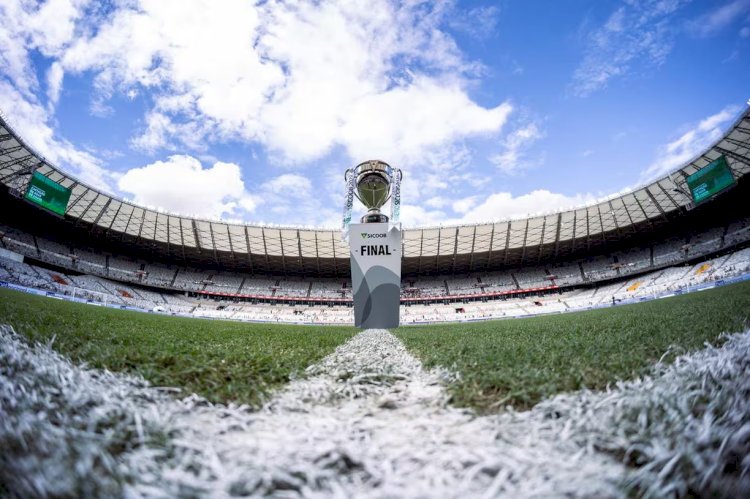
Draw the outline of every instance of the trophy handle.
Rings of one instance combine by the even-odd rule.
[[[393,181],[390,195],[391,199],[391,223],[399,223],[401,199],[400,191],[401,183],[403,176],[402,170],[395,167],[392,171],[392,175]]]
[[[352,169],[347,169],[344,174],[346,183],[346,192],[345,205],[343,211],[341,235],[342,241],[347,242],[348,240],[348,231],[352,216],[353,200],[355,189],[354,185],[356,177]]]

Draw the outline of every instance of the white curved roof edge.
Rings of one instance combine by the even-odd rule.
[[[723,131],[720,137],[709,146],[689,160],[671,170],[667,174],[634,187],[627,187],[617,192],[598,198],[591,202],[572,206],[562,209],[529,213],[525,215],[500,218],[471,223],[459,224],[447,224],[416,226],[407,226],[403,228],[413,230],[439,229],[485,225],[510,222],[543,217],[577,210],[586,209],[604,202],[619,198],[667,179],[700,158],[704,153],[717,145],[739,124],[750,110],[750,99],[745,104],[745,108],[738,111],[736,118]],[[16,140],[44,163],[84,187],[105,194],[113,199],[142,209],[180,218],[186,218],[204,222],[290,230],[339,231],[342,227],[333,227],[302,225],[289,225],[260,222],[253,222],[197,216],[174,212],[161,208],[138,204],[124,197],[117,196],[99,187],[94,187],[72,175],[48,161],[33,148],[28,145],[8,122],[7,114],[0,108],[0,118],[7,129],[12,132]]]

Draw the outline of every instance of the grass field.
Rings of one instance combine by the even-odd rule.
[[[715,289],[648,302],[590,311],[532,318],[475,323],[453,324],[399,328],[395,332],[411,351],[421,358],[426,367],[445,366],[459,372],[462,378],[451,387],[454,404],[491,411],[507,404],[526,409],[544,398],[558,393],[583,388],[600,389],[618,380],[631,379],[643,374],[673,345],[685,351],[697,350],[707,341],[715,343],[722,332],[737,332],[747,327],[750,314],[750,281]]]
[[[246,323],[173,317],[92,306],[36,296],[0,288],[0,323],[12,325],[16,331],[33,340],[44,342],[55,336],[54,349],[76,361],[83,361],[94,367],[139,374],[157,386],[181,387],[188,394],[194,392],[214,402],[234,401],[257,406],[268,393],[328,354],[357,331],[352,327],[320,327]]]
[[[750,281],[725,287],[662,300],[591,311],[523,319],[399,328],[395,331],[410,350],[422,359],[426,367],[443,366],[459,372],[462,378],[451,387],[454,404],[490,411],[509,404],[524,409],[551,395],[584,387],[599,389],[615,381],[640,376],[674,344],[684,351],[700,348],[706,341],[715,342],[722,331],[738,331],[746,327],[750,310]],[[271,390],[280,386],[354,335],[355,328],[258,324],[170,317],[77,304],[0,289],[0,323],[8,323],[31,340],[46,341],[55,336],[54,349],[75,360],[112,370],[139,374],[158,386],[176,386],[218,402],[234,401],[257,406]]]

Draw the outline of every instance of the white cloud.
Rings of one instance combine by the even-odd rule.
[[[750,9],[750,0],[733,0],[718,7],[700,16],[689,24],[690,29],[699,36],[708,36],[716,34],[731,24],[738,19],[743,17]],[[739,34],[742,36],[742,29]]]
[[[240,0],[228,0],[219,7],[209,0],[124,1],[105,7],[87,0],[50,0],[44,3],[14,2],[0,5],[0,78],[9,81],[16,92],[5,110],[48,158],[59,161],[87,181],[110,191],[114,177],[91,152],[82,152],[58,136],[50,125],[66,84],[83,76],[91,80],[94,90],[88,112],[101,117],[117,112],[113,104],[118,97],[136,98],[148,105],[130,142],[132,148],[148,153],[188,151],[204,158],[212,143],[238,140],[262,145],[271,164],[304,166],[329,154],[355,161],[378,157],[406,170],[412,200],[432,197],[454,185],[478,186],[482,180],[467,169],[472,157],[465,140],[477,136],[496,138],[513,110],[509,103],[478,104],[469,92],[484,69],[480,64],[465,57],[449,32],[453,20],[483,18],[475,35],[483,37],[497,19],[497,8],[460,12],[453,2],[337,1],[314,4],[275,0],[257,3]],[[286,180],[283,175],[257,187],[248,200],[233,193],[224,201],[217,201],[220,190],[193,208],[183,205],[179,199],[149,191],[135,169],[123,176],[132,193],[147,203],[182,212],[232,216],[239,210],[269,201],[276,221],[299,222],[292,218],[295,210],[301,218],[318,222],[340,218],[337,209],[326,208],[332,194],[328,185],[308,185],[304,188],[322,190],[327,201],[298,202],[273,190]],[[35,50],[45,57],[46,69],[30,59]],[[35,79],[44,70],[44,89]]]
[[[264,183],[262,186],[264,190],[270,193],[281,195],[293,194],[299,197],[315,195],[312,191],[312,183],[308,178],[301,175],[293,174],[283,174]]]
[[[509,192],[499,192],[491,194],[482,202],[478,204],[460,218],[460,223],[471,223],[484,222],[501,219],[525,217],[526,215],[552,212],[592,203],[597,199],[593,194],[576,194],[571,196],[553,192],[543,189],[539,189],[528,193],[516,196]]]
[[[495,31],[499,21],[500,9],[496,6],[478,6],[459,13],[453,16],[449,23],[450,27],[458,31],[466,33],[475,38],[480,39],[486,39]]]
[[[88,4],[88,0],[50,0],[44,3],[30,2],[0,2],[0,107],[11,125],[18,131],[29,145],[53,164],[66,167],[82,181],[95,185],[108,192],[112,192],[112,175],[103,168],[100,160],[90,153],[79,149],[55,132],[50,122],[62,88],[64,69],[60,63],[54,61],[46,72],[47,106],[42,105],[37,95],[40,86],[30,56],[31,52],[36,51],[49,58],[57,58],[76,36],[75,23],[79,20]]]
[[[535,123],[529,123],[514,130],[504,139],[501,152],[490,157],[490,161],[497,166],[500,171],[507,175],[514,175],[525,169],[536,166],[537,162],[528,160],[526,152],[529,147],[539,139],[543,137],[543,133]]]
[[[405,204],[401,206],[401,221],[405,227],[435,226],[447,222],[446,213],[440,210],[428,210],[421,206],[410,204]]]
[[[47,81],[48,89],[47,93],[48,97],[48,105],[50,109],[54,109],[58,102],[62,88],[62,86],[64,75],[64,71],[61,65],[57,62],[52,64],[47,73]]]
[[[123,191],[133,195],[133,201],[142,205],[161,208],[180,214],[219,218],[225,215],[234,215],[239,207],[250,213],[256,208],[257,199],[246,192],[239,166],[232,163],[217,162],[210,167],[204,169],[199,160],[190,156],[180,155],[172,155],[165,161],[158,161],[140,168],[131,169],[121,176],[117,186]]]
[[[470,209],[476,205],[478,200],[479,196],[470,196],[454,201],[451,206],[454,212],[459,213],[467,213]]]
[[[570,89],[576,96],[586,96],[606,87],[612,79],[626,75],[637,69],[645,70],[660,66],[664,62],[672,47],[674,26],[673,15],[690,0],[644,0],[627,2],[612,13],[602,27],[593,31],[588,35],[586,52],[583,60],[574,73]]]
[[[645,183],[657,179],[682,166],[690,161],[722,136],[723,130],[739,111],[739,106],[729,106],[704,119],[674,140],[659,148],[656,158],[648,168],[641,173],[639,183]]]
[[[178,122],[161,112],[156,111],[148,113],[145,118],[146,128],[142,134],[133,138],[129,143],[136,149],[150,153],[154,153],[161,149],[175,151],[181,146],[195,151],[202,152],[207,150],[207,145],[204,139],[207,132],[205,124],[195,121]]]
[[[38,87],[38,82],[30,61],[30,51],[37,50],[47,57],[57,57],[76,35],[75,25],[82,15],[89,2],[88,0],[50,0],[44,3],[30,2],[3,2],[0,6],[0,74],[13,83],[25,97],[30,97]]]
[[[423,205],[433,208],[442,208],[449,205],[450,201],[444,198],[439,196],[435,196],[426,200]]]
[[[587,193],[568,195],[553,192],[543,189],[538,190],[515,196],[509,192],[496,192],[485,197],[475,196],[454,202],[444,198],[432,198],[424,207],[419,205],[403,205],[402,210],[402,221],[406,227],[480,223],[513,218],[521,218],[531,215],[554,212],[593,203],[597,200],[597,196]],[[439,208],[449,205],[453,208],[454,216]]]
[[[427,79],[420,78],[409,87],[366,97],[357,102],[351,110],[342,132],[351,156],[365,158],[381,154],[398,164],[414,163],[432,147],[457,140],[464,135],[499,131],[513,108],[506,103],[489,110],[473,104],[459,88]]]
[[[253,195],[259,199],[263,206],[264,215],[273,217],[273,222],[288,225],[303,225],[333,228],[339,228],[342,219],[341,212],[343,205],[343,180],[338,170],[334,184],[326,171],[322,176],[309,178],[303,175],[292,173],[285,173],[272,178],[260,184]],[[333,191],[339,195],[332,196]]]
[[[111,184],[112,177],[103,167],[99,159],[89,153],[78,149],[68,141],[57,136],[49,124],[50,119],[47,109],[43,106],[32,96],[26,96],[8,82],[0,80],[0,107],[9,123],[37,153],[41,154],[46,160],[55,165],[63,164],[68,166],[71,172],[81,180],[109,192],[113,191]]]
[[[60,58],[67,72],[93,72],[99,95],[93,109],[106,110],[105,102],[118,91],[128,95],[141,86],[154,92],[155,106],[148,112],[145,127],[132,144],[149,152],[180,142],[191,148],[208,140],[242,139],[262,142],[284,162],[295,163],[314,160],[341,146],[355,160],[376,155],[404,165],[431,151],[475,134],[498,133],[511,110],[507,103],[485,108],[472,100],[466,91],[479,65],[465,59],[451,38],[440,27],[453,10],[446,3],[334,2],[314,4],[273,1],[258,5],[238,0],[222,3],[221,9],[209,0],[189,4],[167,0],[120,7],[88,37],[81,37]]]

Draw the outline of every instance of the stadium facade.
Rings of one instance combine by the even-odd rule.
[[[590,285],[741,249],[750,242],[750,184],[746,178],[750,168],[750,108],[744,112],[719,140],[677,171],[637,189],[582,207],[543,215],[481,224],[403,230],[402,301],[459,300],[493,297],[513,293],[543,292],[578,285]],[[346,290],[312,300],[310,293],[244,293],[244,277],[346,281],[350,275],[348,246],[342,242],[339,231],[237,224],[180,216],[146,208],[113,196],[80,181],[49,162],[27,145],[5,120],[0,118],[0,224],[8,230],[31,238],[27,250],[18,251],[33,261],[39,260],[75,273],[90,273],[149,287],[192,292],[205,295],[259,296],[267,301],[315,301],[352,302]],[[696,206],[687,179],[723,157],[737,182],[734,187]],[[60,217],[23,200],[34,170],[72,191],[64,214]],[[421,293],[412,283],[429,281],[435,275],[455,281],[506,271],[511,277],[508,289],[492,293],[475,278],[473,291],[436,280],[437,292]],[[178,277],[192,272],[197,276],[196,286],[177,285]],[[205,276],[228,276],[229,287],[219,289]],[[104,272],[92,272],[84,254],[101,263]],[[659,256],[670,251],[679,256],[671,259]],[[62,258],[45,258],[45,252]]]

